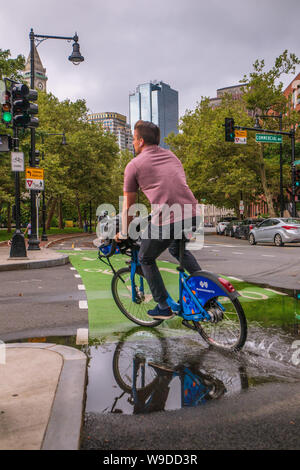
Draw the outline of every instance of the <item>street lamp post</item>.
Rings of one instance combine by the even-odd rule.
[[[45,181],[44,183],[44,189],[42,193],[42,233],[41,240],[44,241],[48,241],[47,235],[46,232],[46,214],[45,193]],[[64,131],[63,133],[47,133],[41,134],[42,142],[43,145],[44,143],[44,137],[47,136],[62,136],[62,140],[61,145],[66,145],[67,143]],[[42,160],[44,160],[44,151],[42,151]]]
[[[58,39],[70,41],[74,40],[72,54],[68,58],[74,65],[78,65],[84,61],[84,57],[81,55],[78,40],[79,39],[77,33],[72,37],[68,37],[44,35],[39,35],[35,34],[32,28],[29,35],[30,41],[30,52],[31,56],[30,69],[30,85],[31,89],[34,89],[34,77],[35,73],[34,66],[34,49],[35,41],[37,42],[37,46],[45,40],[50,39]],[[36,201],[37,193],[35,190],[31,190],[31,235],[29,238],[28,250],[40,250],[37,229],[37,218]],[[35,128],[31,127],[31,138],[30,161],[30,166],[35,167]]]

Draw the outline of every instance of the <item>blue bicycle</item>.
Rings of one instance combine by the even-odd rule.
[[[181,262],[187,239],[184,235],[180,243],[180,256],[178,269],[179,275],[179,285],[178,302],[169,295],[167,302],[175,314],[182,319],[182,325],[196,332],[210,345],[220,349],[235,351],[240,349],[244,346],[247,336],[247,321],[242,307],[238,299],[239,294],[230,282],[207,271],[199,271],[190,275],[185,272]],[[114,273],[111,286],[113,297],[119,309],[128,319],[141,326],[156,327],[164,320],[153,320],[147,315],[147,311],[154,308],[156,304],[153,299],[151,292],[138,260],[139,243],[129,239],[117,245],[114,240],[108,240],[99,247],[99,259],[109,265]],[[116,271],[110,261],[110,257],[116,253],[121,253],[131,257],[128,266]]]

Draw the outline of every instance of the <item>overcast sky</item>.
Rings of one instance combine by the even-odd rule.
[[[178,0],[21,0],[14,0],[13,3],[3,1],[0,10],[0,49],[10,49],[13,57],[20,53],[28,57],[30,27],[37,34],[71,36],[77,31],[82,55],[86,60],[76,67],[67,60],[73,47],[66,41],[48,40],[40,44],[38,50],[44,66],[47,70],[48,81],[47,88],[60,99],[71,99],[84,98],[91,112],[113,111],[128,115],[129,93],[134,91],[137,85],[152,80],[162,80],[178,91],[180,116],[188,109],[193,109],[202,96],[215,97],[217,89],[237,84],[245,73],[249,73],[255,60],[264,58],[268,66],[273,65],[274,59],[286,49],[300,57],[299,25],[300,11],[300,0]]]

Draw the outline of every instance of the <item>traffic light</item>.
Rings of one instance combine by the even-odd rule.
[[[35,166],[38,166],[40,162],[40,152],[37,150],[35,150]]]
[[[37,91],[29,89],[27,85],[23,84],[16,84],[12,89],[12,103],[13,121],[13,125],[17,127],[38,127],[39,123],[38,119],[31,116],[38,114],[38,105],[30,102],[32,101],[36,101],[38,96]]]
[[[234,119],[232,118],[225,118],[225,141],[230,142],[234,142],[235,138],[234,127]]]
[[[12,119],[12,110],[11,93],[6,89],[3,95],[3,102],[1,107],[2,115],[2,122],[8,125],[11,123]]]

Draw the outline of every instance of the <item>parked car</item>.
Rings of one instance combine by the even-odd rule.
[[[235,233],[235,237],[237,238],[241,238],[248,239],[250,231],[251,230],[260,223],[266,220],[261,218],[259,219],[245,218],[247,219],[242,220],[240,224],[236,227]]]
[[[250,230],[249,239],[249,244],[254,245],[259,242],[273,242],[277,246],[283,246],[285,243],[300,242],[300,218],[270,218],[265,220],[258,225],[254,227]]]
[[[237,220],[234,220],[230,222],[229,223],[226,227],[224,233],[225,236],[235,237],[235,234],[237,229],[242,222]]]
[[[219,222],[216,227],[216,233],[219,235],[224,235],[224,232],[226,227],[229,223],[229,221],[221,221],[223,222]]]

